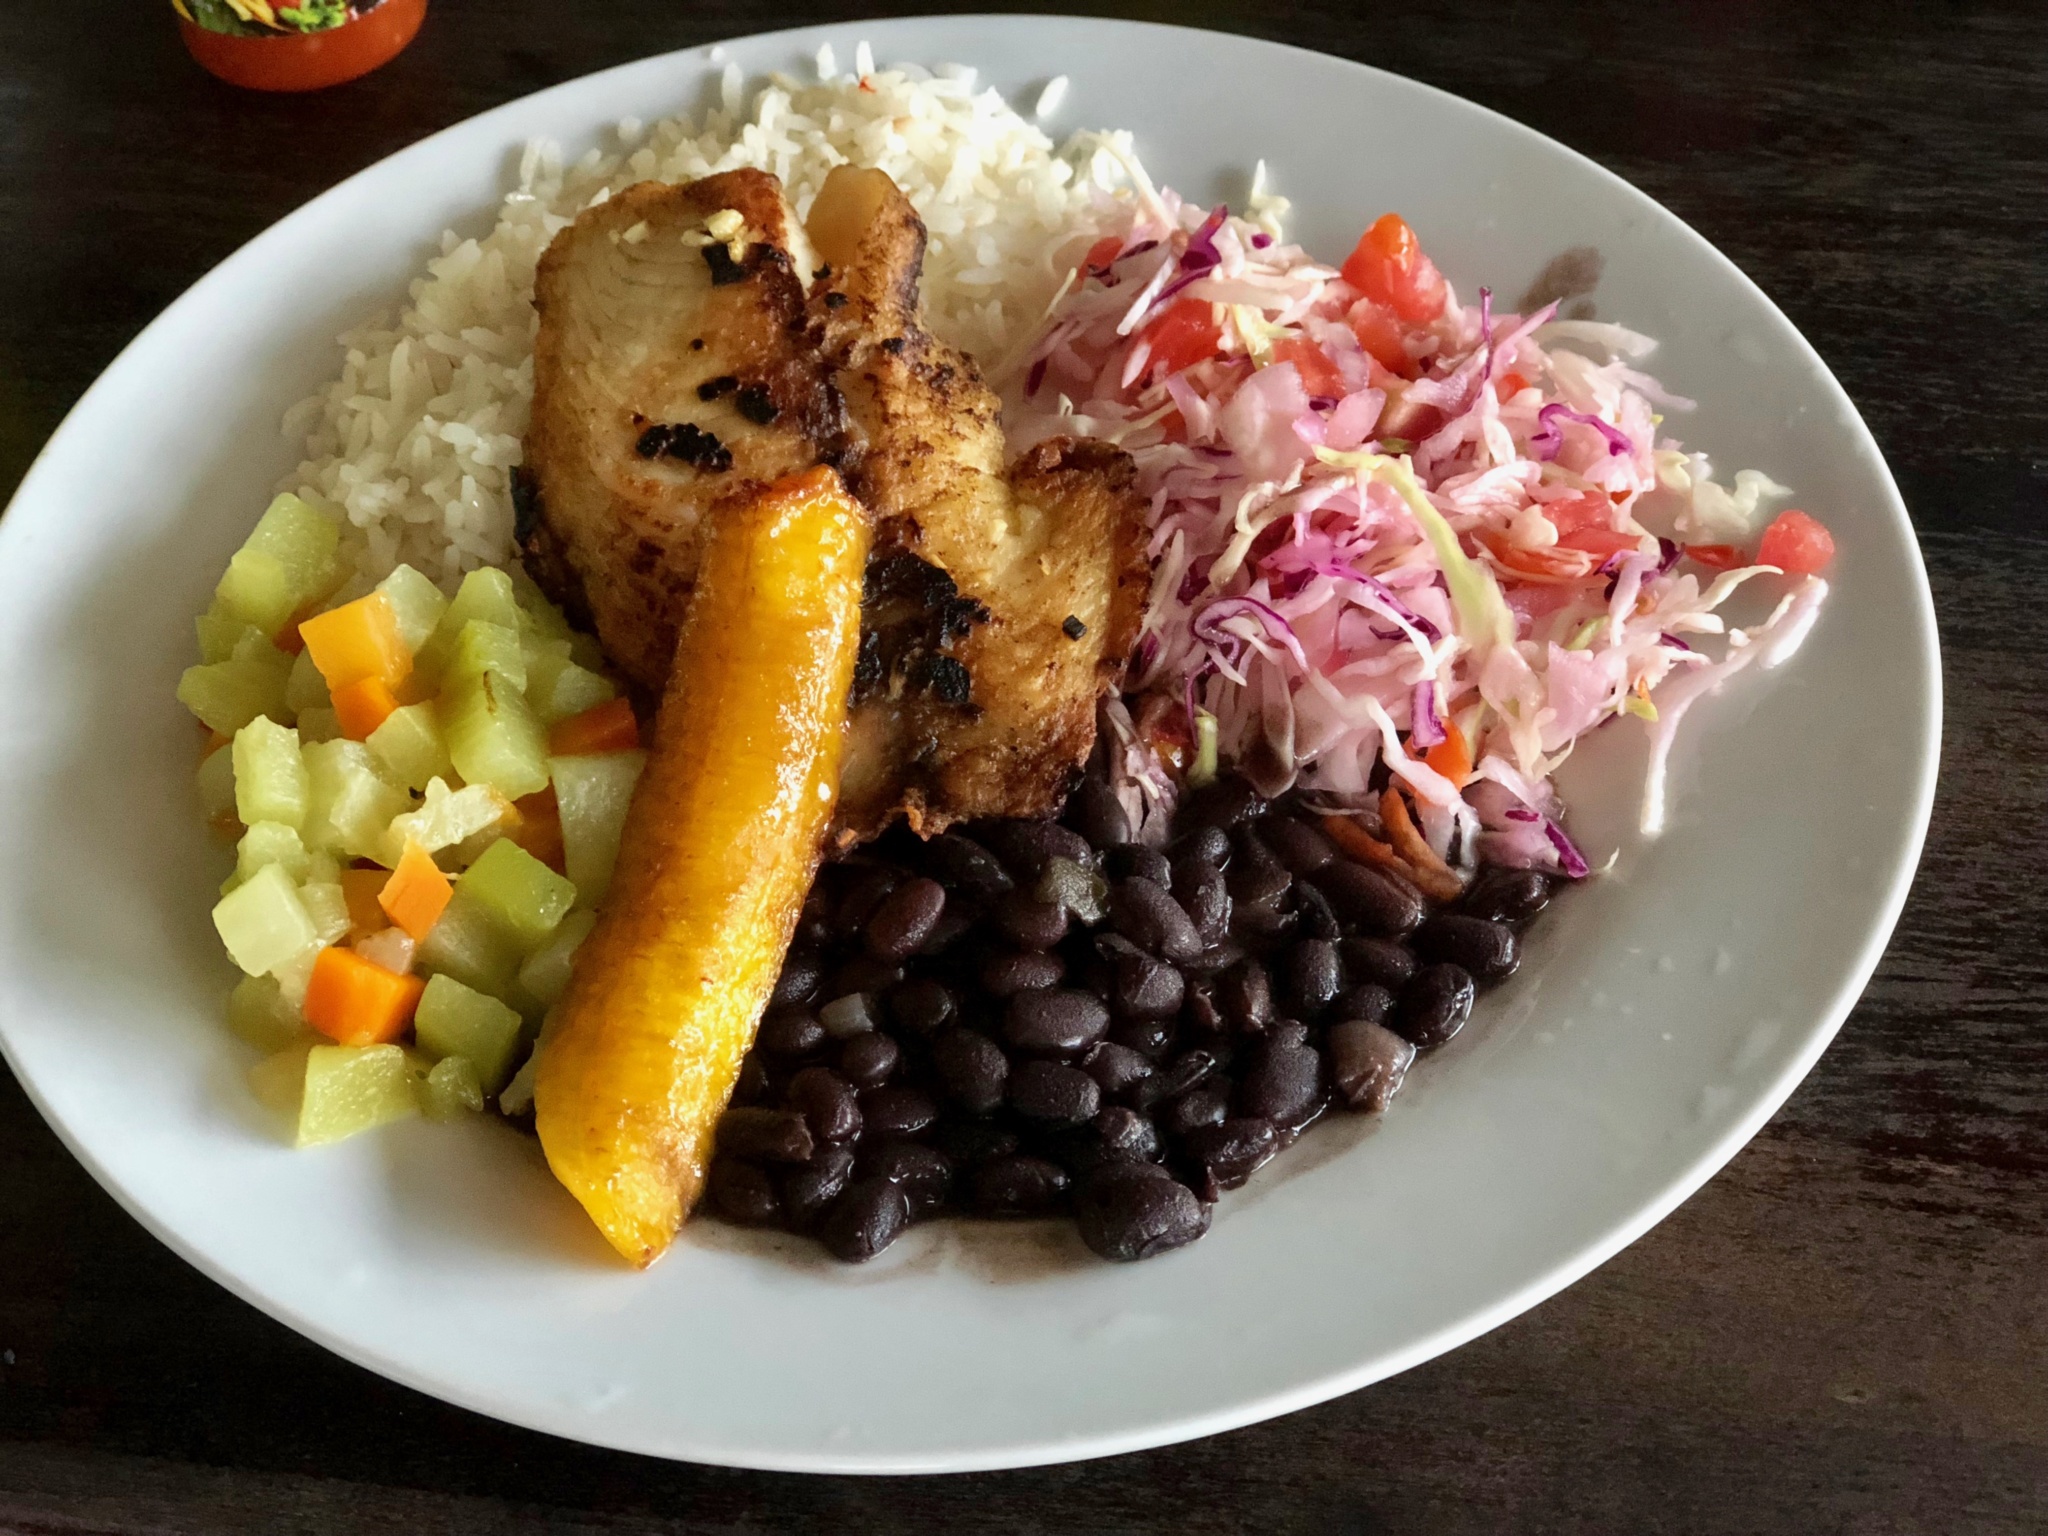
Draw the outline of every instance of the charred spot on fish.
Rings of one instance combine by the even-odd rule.
[[[832,268],[828,263],[816,269],[813,274],[813,282],[819,282],[829,280],[832,275]]]
[[[1060,627],[1068,639],[1078,641],[1087,633],[1087,626],[1077,615],[1069,614]]]
[[[957,586],[949,573],[909,552],[900,549],[876,554],[868,563],[864,577],[863,605],[867,607],[876,607],[891,601],[907,602],[923,610],[957,595]]]
[[[845,293],[836,291],[826,293],[824,300],[827,308],[835,311],[844,307],[850,301]]]
[[[700,351],[704,350],[706,343],[705,338],[699,337],[692,340],[689,345],[691,351]]]
[[[952,641],[969,633],[975,626],[989,622],[991,613],[987,606],[975,598],[964,596],[954,596],[939,603],[940,645],[949,647]]]
[[[893,355],[899,355],[905,350],[906,344],[905,338],[899,336],[886,338],[880,342],[881,349]]]
[[[698,386],[698,397],[704,401],[712,401],[739,388],[739,380],[733,375],[722,375],[706,381]]]
[[[872,629],[864,629],[860,635],[852,684],[851,699],[854,704],[859,704],[881,692],[887,681],[887,668],[880,634]]]
[[[515,515],[514,532],[515,540],[522,546],[531,540],[539,524],[539,497],[532,473],[527,467],[523,466],[514,469],[511,479],[511,498]]]
[[[765,426],[775,421],[780,413],[768,390],[760,384],[750,384],[738,389],[735,399],[735,406],[741,415],[755,424]]]
[[[940,703],[957,706],[969,704],[971,691],[971,678],[966,665],[953,656],[932,654],[923,657],[915,664],[908,679],[913,686],[927,693]]]
[[[719,473],[732,469],[733,456],[717,437],[692,423],[661,423],[647,427],[636,440],[635,451],[642,458],[666,457],[678,460],[704,472]]]
[[[710,272],[713,286],[722,286],[744,281],[748,274],[746,266],[734,259],[726,245],[714,242],[703,247],[702,252]]]

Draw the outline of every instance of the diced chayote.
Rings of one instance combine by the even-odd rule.
[[[464,1056],[447,1056],[436,1063],[419,1083],[418,1094],[421,1108],[428,1118],[440,1121],[457,1120],[467,1114],[480,1112],[484,1108],[485,1092],[476,1067]]]
[[[237,817],[247,826],[266,821],[280,823],[296,829],[303,825],[308,801],[308,775],[301,753],[298,732],[260,716],[236,733],[232,745]]]
[[[296,725],[303,746],[340,739],[342,735],[337,713],[330,707],[307,708],[298,715]]]
[[[182,674],[177,691],[178,700],[211,729],[229,737],[260,715],[280,720],[292,718],[286,703],[286,690],[292,659],[251,629],[227,661],[193,666]]]
[[[273,636],[300,609],[332,589],[341,574],[337,559],[339,524],[296,496],[287,494],[276,497],[231,562],[215,592],[218,610]]]
[[[519,970],[518,979],[522,990],[544,1008],[552,1006],[566,990],[571,974],[574,955],[595,924],[595,914],[586,908],[570,912],[541,947],[531,954]]]
[[[566,641],[572,633],[571,627],[562,612],[540,589],[522,568],[515,566],[509,570],[514,595],[522,620],[522,633],[531,637]]]
[[[471,784],[452,792],[445,782],[435,777],[427,783],[423,805],[394,819],[386,834],[384,862],[394,867],[409,839],[426,851],[435,855],[497,828],[512,818],[515,809],[507,798],[488,784]]]
[[[251,976],[274,970],[317,944],[317,930],[290,876],[278,864],[268,864],[222,898],[213,909],[213,921],[232,959]]]
[[[431,781],[452,774],[452,764],[434,704],[423,702],[395,709],[364,741],[372,756],[393,780],[414,791],[424,791]]]
[[[236,788],[232,752],[223,747],[208,753],[199,766],[195,780],[202,811],[209,820],[236,814]]]
[[[470,1062],[485,1093],[495,1093],[510,1076],[519,1049],[524,1025],[520,1014],[501,1000],[467,986],[443,972],[430,978],[415,1015],[415,1033],[420,1050],[435,1058],[464,1058]]]
[[[398,1045],[382,1044],[363,1047],[317,1045],[307,1052],[296,1139],[301,1147],[336,1141],[418,1112],[417,1069]]]
[[[387,781],[377,770],[366,746],[359,742],[336,740],[312,744],[301,749],[309,777],[309,802],[303,831],[308,849],[329,851],[353,857],[375,858],[385,849],[387,831],[392,819],[408,809],[411,801],[405,790]]]
[[[504,626],[474,619],[462,627],[442,675],[441,685],[444,690],[479,679],[487,672],[495,673],[523,693],[527,683],[526,660],[517,631]]]
[[[472,990],[505,1000],[516,995],[516,976],[522,955],[510,934],[474,899],[457,888],[432,930],[415,950],[415,966],[426,975],[447,975]]]
[[[440,716],[455,769],[468,784],[488,783],[512,801],[537,792],[549,783],[545,732],[527,705],[522,693],[497,674],[488,672],[472,681],[453,684],[440,698]]]
[[[322,945],[336,944],[350,932],[352,924],[344,888],[338,881],[304,881],[300,887],[300,899],[314,925],[317,938]]]
[[[492,917],[512,938],[522,953],[530,953],[546,941],[576,902],[576,886],[508,838],[499,838],[455,881],[456,887]]]
[[[618,851],[626,813],[647,755],[641,751],[555,758],[550,761],[562,828],[567,876],[588,904],[596,905],[607,891]]]
[[[408,651],[417,654],[433,634],[450,606],[450,600],[432,580],[408,565],[399,565],[375,589],[384,594],[396,617],[401,639]]]
[[[601,704],[616,696],[617,688],[602,675],[578,665],[565,654],[542,651],[528,655],[527,698],[529,706],[542,724],[549,726]]]
[[[294,883],[304,881],[311,872],[311,859],[297,829],[278,822],[259,821],[248,824],[237,846],[237,868],[223,892],[245,883],[264,867],[277,864]]]
[[[222,611],[217,602],[194,622],[202,662],[210,664],[227,660],[247,634],[262,633],[242,620]]]
[[[310,651],[302,649],[293,660],[286,688],[286,704],[296,715],[312,708],[332,708],[332,702],[329,689],[324,678],[313,661]]]
[[[241,977],[228,998],[226,1016],[230,1029],[241,1038],[266,1053],[274,1053],[304,1039],[307,1029],[299,1010],[284,999],[278,982],[273,976],[263,975]]]

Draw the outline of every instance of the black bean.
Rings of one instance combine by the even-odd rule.
[[[1535,916],[1549,904],[1555,889],[1555,881],[1542,871],[1509,869],[1495,867],[1482,872],[1458,903],[1458,910],[1467,915],[1501,922],[1522,923]]]
[[[1240,1114],[1270,1121],[1282,1129],[1295,1129],[1310,1119],[1324,1096],[1322,1059],[1319,1053],[1306,1045],[1272,1042],[1256,1053],[1248,1070],[1240,1078],[1236,1098]]]
[[[842,1046],[838,1057],[840,1075],[857,1088],[875,1087],[887,1081],[895,1072],[901,1061],[901,1047],[888,1035],[877,1032],[854,1037]]]
[[[1378,1022],[1359,1019],[1337,1024],[1327,1033],[1326,1048],[1332,1082],[1351,1109],[1367,1112],[1380,1112],[1399,1088],[1416,1053],[1416,1047]]]
[[[1412,942],[1418,956],[1427,961],[1442,961],[1460,965],[1482,984],[1497,983],[1512,974],[1519,965],[1519,939],[1514,930],[1502,922],[1458,913],[1440,913],[1428,919],[1417,929]]]
[[[1216,827],[1229,829],[1266,814],[1267,802],[1247,781],[1234,775],[1226,775],[1185,795],[1178,810],[1177,824],[1190,827]]]
[[[1261,826],[1261,835],[1280,862],[1298,877],[1314,875],[1336,858],[1336,849],[1321,832],[1301,821],[1288,817],[1272,817]]]
[[[1296,915],[1276,901],[1269,902],[1234,902],[1232,925],[1239,936],[1257,945],[1281,940],[1292,934],[1298,923]]]
[[[1065,977],[1067,968],[1064,959],[1057,953],[998,951],[990,956],[981,969],[979,978],[984,989],[995,998],[1010,998],[1028,991],[1057,986]]]
[[[910,1205],[903,1189],[883,1178],[869,1178],[850,1185],[834,1204],[820,1232],[820,1239],[835,1258],[852,1263],[866,1262],[894,1242],[910,1223]]]
[[[815,1145],[811,1129],[801,1112],[756,1107],[728,1109],[719,1119],[716,1135],[717,1149],[737,1157],[775,1163],[804,1163],[812,1157]]]
[[[1131,832],[1129,818],[1115,792],[1103,778],[1091,774],[1085,777],[1068,800],[1064,813],[1064,820],[1096,849],[1105,850],[1128,842]]]
[[[760,1050],[782,1058],[799,1058],[813,1053],[822,1048],[828,1036],[815,1016],[802,1008],[779,1008],[770,1012],[763,1020],[757,1032],[756,1043]]]
[[[1071,989],[1045,989],[1021,993],[1011,999],[1004,1020],[1003,1039],[1013,1049],[1055,1055],[1076,1055],[1103,1039],[1109,1027],[1109,1010],[1101,999],[1087,992]]]
[[[854,1159],[852,1148],[833,1143],[821,1149],[809,1164],[790,1173],[782,1180],[781,1191],[784,1206],[791,1228],[801,1231],[809,1230],[841,1193],[849,1179]]]
[[[1265,1037],[1268,1042],[1285,1047],[1306,1045],[1310,1038],[1309,1028],[1297,1020],[1279,1020],[1269,1028]]]
[[[1381,871],[1339,858],[1318,875],[1315,881],[1340,917],[1380,936],[1402,936],[1412,931],[1422,919],[1425,908],[1420,894],[1404,882]]]
[[[1104,1041],[1092,1048],[1079,1063],[1096,1081],[1106,1098],[1122,1094],[1153,1073],[1152,1063],[1139,1053],[1113,1041]]]
[[[1081,1186],[1075,1197],[1076,1218],[1084,1243],[1099,1256],[1116,1261],[1133,1261],[1155,1256],[1195,1241],[1207,1230],[1211,1211],[1192,1191],[1152,1164],[1109,1164],[1095,1171]]]
[[[1191,977],[1212,978],[1235,965],[1244,958],[1247,952],[1245,946],[1232,937],[1204,950],[1202,954],[1184,963],[1183,968]]]
[[[1003,1102],[1009,1071],[1008,1059],[994,1041],[977,1031],[952,1027],[935,1036],[932,1045],[932,1061],[940,1081],[954,1102],[973,1114],[989,1114]]]
[[[1344,988],[1344,974],[1337,946],[1328,940],[1309,938],[1299,941],[1284,953],[1279,968],[1281,1006],[1292,1016],[1311,1022],[1321,1017]]]
[[[1053,857],[1063,857],[1092,869],[1096,858],[1087,840],[1071,829],[1047,820],[1011,820],[976,824],[983,840],[1021,885],[1035,882]]]
[[[1184,1052],[1165,1068],[1137,1085],[1130,1096],[1139,1109],[1148,1109],[1157,1104],[1167,1103],[1199,1085],[1216,1071],[1219,1059],[1212,1051],[1197,1048]]]
[[[892,1140],[863,1146],[856,1159],[855,1174],[856,1179],[883,1178],[903,1189],[908,1200],[911,1220],[921,1220],[942,1208],[951,1190],[954,1166],[940,1150],[910,1142]]]
[[[1342,1021],[1366,1021],[1383,1025],[1391,1016],[1395,1002],[1394,994],[1386,986],[1368,982],[1349,988],[1333,1005],[1330,1017]]]
[[[1169,960],[1186,961],[1200,954],[1205,946],[1201,935],[1185,910],[1161,886],[1140,877],[1118,882],[1111,890],[1110,919],[1114,928],[1132,942]]]
[[[816,951],[807,949],[792,949],[786,956],[770,1001],[770,1007],[806,1004],[814,998],[823,980],[822,959]]]
[[[1371,937],[1352,937],[1340,941],[1340,953],[1345,962],[1347,974],[1355,980],[1373,982],[1397,991],[1412,978],[1419,964],[1412,950],[1396,940]]]
[[[993,912],[994,925],[1001,934],[1019,947],[1030,950],[1050,950],[1066,937],[1069,926],[1069,915],[1065,904],[1040,900],[1022,890],[1012,892],[998,899]]]
[[[1113,957],[1110,997],[1120,1018],[1166,1018],[1179,1012],[1186,994],[1186,979],[1177,968],[1112,935],[1119,946]]]
[[[1105,861],[1105,873],[1113,881],[1136,877],[1149,879],[1165,888],[1171,887],[1171,865],[1165,854],[1156,849],[1139,844],[1127,843],[1108,851]]]
[[[869,953],[888,962],[899,962],[917,951],[931,935],[946,907],[946,891],[937,881],[917,876],[897,887],[878,905],[865,926],[864,937]]]
[[[1170,844],[1168,851],[1172,861],[1177,862],[1193,859],[1204,861],[1226,869],[1231,860],[1232,844],[1228,832],[1221,827],[1205,826],[1188,831]]]
[[[1020,1065],[1011,1073],[1008,1096],[1011,1106],[1027,1118],[1051,1124],[1078,1124],[1092,1118],[1101,1106],[1101,1091],[1092,1077],[1074,1066],[1034,1059]]]
[[[1212,863],[1200,860],[1184,860],[1173,868],[1172,896],[1186,911],[1206,946],[1219,944],[1229,934],[1233,904],[1223,872]]]
[[[1170,1020],[1143,1019],[1121,1021],[1112,1026],[1110,1040],[1151,1061],[1159,1061],[1169,1052],[1175,1037],[1175,1027]]]
[[[1158,1160],[1162,1149],[1157,1129],[1147,1116],[1124,1106],[1104,1106],[1091,1121],[1093,1133],[1098,1137],[1107,1161],[1152,1162]]]
[[[741,1107],[759,1104],[769,1096],[772,1084],[766,1061],[762,1056],[750,1052],[743,1060],[735,1085],[731,1103]]]
[[[1215,983],[1203,979],[1190,986],[1182,1014],[1183,1025],[1190,1034],[1200,1037],[1204,1048],[1217,1049],[1221,1046],[1220,1038],[1228,1032],[1230,1025],[1218,1002]]]
[[[1237,856],[1232,860],[1227,875],[1227,888],[1235,901],[1250,905],[1275,903],[1286,894],[1293,882],[1293,876],[1259,837],[1247,829],[1236,835]]]
[[[1315,885],[1306,880],[1297,880],[1292,891],[1292,904],[1297,920],[1296,931],[1306,938],[1336,941],[1341,937],[1341,925],[1329,900]]]
[[[1193,1131],[1222,1123],[1228,1116],[1231,1093],[1228,1085],[1211,1083],[1190,1091],[1163,1108],[1159,1116],[1159,1124],[1169,1134],[1177,1138],[1184,1138]]]
[[[812,889],[801,908],[793,943],[812,951],[830,942],[835,933],[832,918],[834,907],[821,883]]]
[[[978,910],[979,898],[968,896],[959,901],[949,900],[945,909],[927,936],[914,952],[920,956],[933,956],[943,953],[954,943],[976,928],[982,913]]]
[[[982,1120],[943,1119],[934,1134],[935,1144],[958,1166],[968,1167],[1016,1154],[1021,1144],[1017,1133],[993,1122]]]
[[[859,954],[839,965],[828,978],[819,995],[824,998],[834,999],[854,993],[877,994],[889,990],[904,980],[905,970],[900,964],[869,954]]]
[[[1275,1004],[1270,976],[1265,966],[1256,959],[1246,959],[1227,970],[1218,981],[1215,996],[1224,1018],[1241,1030],[1261,1031],[1275,1016]]]
[[[1393,1028],[1420,1049],[1430,1049],[1442,1045],[1461,1029],[1469,1017],[1477,991],[1472,976],[1461,967],[1447,962],[1423,966],[1398,997]]]
[[[920,977],[908,980],[890,992],[887,999],[889,1014],[898,1025],[916,1035],[929,1035],[952,1020],[957,1012],[958,1004],[955,995],[943,984],[932,978]]]
[[[859,870],[836,905],[832,920],[839,934],[858,934],[879,906],[904,878],[903,872],[890,865],[874,865]]]
[[[949,831],[925,844],[922,855],[925,866],[943,884],[987,898],[1003,895],[1013,888],[1014,882],[993,853],[962,833]]]
[[[996,1217],[1031,1217],[1047,1214],[1060,1205],[1070,1181],[1065,1170],[1057,1164],[1041,1158],[1024,1156],[997,1157],[975,1169],[969,1199],[974,1210],[981,1215]]]
[[[721,1154],[713,1160],[707,1179],[707,1193],[713,1207],[718,1213],[736,1224],[750,1226],[769,1226],[781,1224],[782,1201],[770,1176],[761,1166]]]
[[[886,1085],[865,1090],[859,1094],[860,1108],[868,1134],[913,1138],[921,1135],[930,1128],[937,1117],[937,1107],[929,1096],[919,1089],[904,1085]]]
[[[1197,1129],[1183,1139],[1187,1153],[1203,1167],[1207,1179],[1218,1189],[1238,1188],[1278,1152],[1278,1134],[1273,1123],[1262,1118],[1240,1117],[1225,1120],[1216,1125]]]
[[[859,1136],[863,1127],[863,1119],[853,1083],[829,1068],[813,1066],[802,1069],[791,1078],[785,1097],[790,1108],[802,1114],[813,1135],[823,1141],[847,1141]]]

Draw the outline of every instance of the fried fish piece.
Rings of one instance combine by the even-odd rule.
[[[876,591],[875,572],[903,569],[906,556],[943,576],[926,581],[928,615],[937,610],[938,634],[899,652],[865,643],[839,822],[842,841],[874,835],[899,813],[926,835],[971,817],[1045,815],[1055,810],[1093,743],[1097,703],[1117,685],[1141,623],[1148,582],[1143,509],[1129,455],[1104,443],[1054,438],[1006,469],[998,401],[971,359],[930,336],[921,321],[918,291],[927,232],[907,198],[883,172],[841,166],[826,179],[806,219],[812,243],[825,265],[810,292],[810,310],[859,447],[848,464],[849,484],[878,520],[869,609],[900,594]]]
[[[614,664],[649,691],[659,692],[668,674],[710,518],[751,501],[765,485],[845,455],[844,415],[807,323],[804,279],[813,261],[807,239],[774,176],[740,169],[681,186],[643,182],[586,211],[557,236],[540,262],[536,280],[535,384],[520,532],[525,562],[537,581],[596,634]]]

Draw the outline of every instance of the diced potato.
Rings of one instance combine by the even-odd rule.
[[[488,784],[471,784],[458,791],[450,791],[446,783],[437,777],[426,784],[424,805],[393,820],[387,832],[382,862],[394,868],[409,838],[425,851],[436,854],[505,825],[516,814],[512,802]]]
[[[309,777],[309,799],[303,834],[308,847],[354,857],[375,858],[385,849],[387,831],[393,819],[411,807],[408,794],[379,775],[366,746],[357,742],[334,740],[314,744],[301,749]]]
[[[298,1010],[284,999],[278,982],[273,976],[243,976],[230,994],[226,1008],[227,1024],[236,1035],[265,1053],[274,1053],[296,1043],[302,1043],[307,1032]]]
[[[237,869],[222,893],[245,883],[264,867],[276,865],[295,883],[305,881],[311,872],[311,859],[297,829],[277,822],[259,821],[248,825],[237,845]]]
[[[576,902],[576,886],[507,838],[494,842],[456,882],[456,889],[491,916],[524,952],[531,952],[546,941]]]
[[[213,907],[213,921],[231,957],[248,974],[255,975],[274,970],[310,947],[317,947],[317,930],[290,876],[276,863],[259,868],[252,877],[225,896]]]
[[[481,1112],[484,1106],[485,1094],[475,1066],[464,1056],[448,1056],[436,1063],[419,1084],[419,1097],[422,1110],[431,1119],[445,1122],[459,1119],[468,1114]]]
[[[518,980],[524,992],[544,1007],[552,1007],[566,989],[570,978],[574,955],[595,924],[596,914],[586,908],[571,912],[542,946],[532,953],[519,970]]]
[[[364,740],[373,757],[392,779],[412,790],[424,791],[432,780],[452,774],[452,764],[434,704],[428,701],[398,708]]]
[[[237,818],[250,827],[259,822],[276,822],[295,829],[303,825],[308,801],[308,775],[301,754],[297,731],[260,716],[236,733],[232,746]]]
[[[293,660],[286,688],[286,705],[296,714],[315,708],[332,708],[332,702],[327,684],[314,663],[309,651],[302,649]]]
[[[300,898],[314,926],[317,937],[323,946],[336,944],[350,932],[352,925],[344,887],[339,881],[329,882],[305,882],[300,887]]]
[[[299,609],[331,590],[341,575],[337,557],[339,524],[296,496],[285,494],[275,498],[232,561],[215,594],[219,609],[273,636]]]
[[[235,815],[236,806],[236,789],[232,750],[222,746],[207,754],[197,770],[195,781],[203,814],[210,820],[218,817]]]
[[[415,1017],[414,1026],[419,1048],[433,1058],[464,1058],[471,1064],[484,1093],[495,1093],[509,1077],[520,1046],[524,1025],[521,1015],[499,999],[468,987],[445,973],[430,978]]]
[[[487,673],[473,681],[454,685],[441,698],[441,719],[455,769],[468,784],[488,783],[513,801],[538,791],[549,783],[545,731],[528,707],[522,693],[496,674]]]
[[[342,733],[337,712],[327,705],[307,709],[299,714],[297,724],[302,746],[341,739]]]
[[[529,706],[543,725],[550,726],[610,700],[617,695],[617,688],[604,676],[579,665],[566,655],[543,652],[528,656],[527,699]]]
[[[286,704],[286,688],[292,660],[251,629],[229,660],[190,667],[182,674],[177,691],[177,699],[210,728],[230,737],[260,715],[282,720],[293,718]]]
[[[332,1142],[417,1113],[416,1070],[399,1045],[383,1044],[362,1047],[316,1045],[307,1053],[297,1129],[297,1144],[302,1147]]]
[[[415,951],[415,967],[430,976],[447,975],[472,990],[505,1000],[516,995],[516,975],[522,956],[511,937],[488,912],[458,888],[435,925]]]
[[[385,595],[397,619],[401,637],[408,650],[416,654],[433,634],[450,607],[450,600],[431,579],[408,565],[400,565],[375,588]]]
[[[595,906],[607,892],[630,799],[647,758],[643,750],[622,753],[556,758],[549,762],[561,818],[567,875],[587,903]]]
[[[527,684],[526,660],[517,631],[504,626],[474,619],[463,626],[442,676],[443,690],[479,679],[487,672],[496,673],[517,689],[524,690]]]

